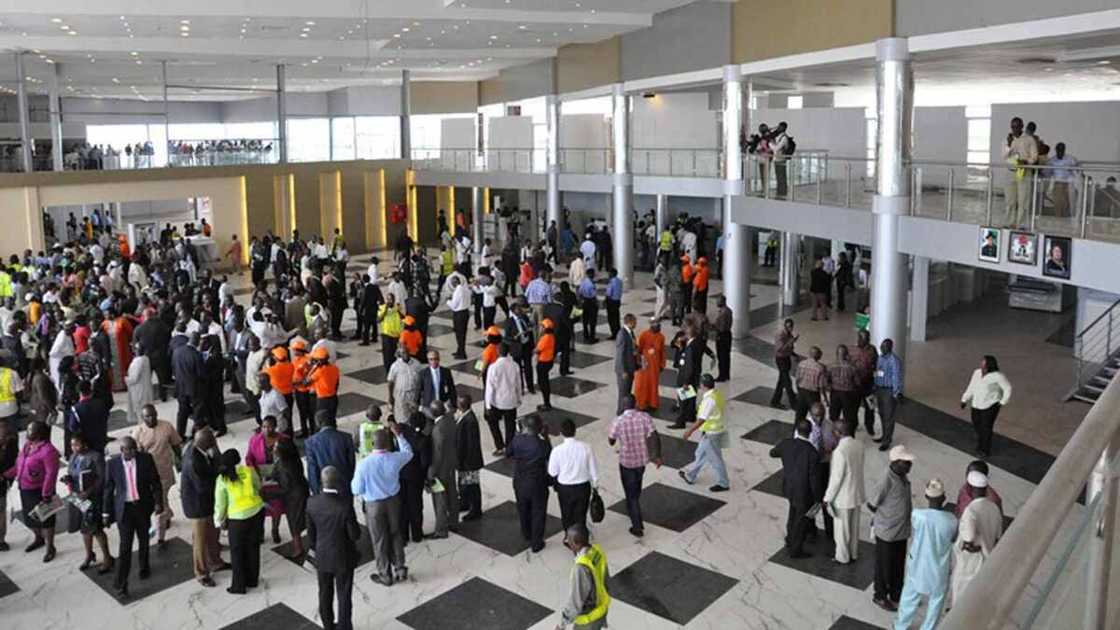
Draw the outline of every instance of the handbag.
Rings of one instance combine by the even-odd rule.
[[[592,523],[601,523],[605,517],[605,508],[604,503],[597,489],[593,488],[589,506],[589,513]]]

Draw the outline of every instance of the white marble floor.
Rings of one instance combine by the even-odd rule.
[[[715,496],[707,492],[711,472],[704,473],[695,486],[687,486],[670,466],[646,471],[645,485],[664,498],[646,509],[647,522],[662,517],[677,530],[650,523],[642,540],[629,535],[626,515],[611,511],[592,533],[608,554],[612,575],[628,577],[627,590],[650,589],[640,597],[615,597],[609,617],[613,628],[657,630],[675,628],[809,629],[887,627],[893,619],[872,604],[867,559],[849,575],[834,579],[821,576],[828,567],[824,556],[795,569],[771,559],[782,550],[786,501],[756,487],[781,468],[769,455],[770,444],[738,437],[772,420],[791,422],[792,413],[731,399],[759,387],[770,389],[777,375],[772,366],[736,352],[732,360],[732,381],[723,385],[729,401],[727,414],[733,441],[725,453],[733,490]],[[59,536],[57,559],[44,565],[39,554],[22,553],[31,535],[16,523],[7,535],[13,550],[0,555],[0,597],[0,627],[92,630],[221,628],[266,610],[237,627],[250,628],[318,623],[315,574],[309,566],[300,567],[271,550],[271,542],[262,547],[262,585],[246,596],[227,595],[228,573],[218,574],[219,588],[205,589],[191,579],[189,561],[175,565],[152,549],[152,572],[179,576],[169,588],[123,605],[76,568],[83,558],[78,535]],[[365,629],[482,627],[462,616],[440,617],[431,607],[405,615],[447,592],[463,606],[479,608],[504,620],[514,598],[505,592],[479,601],[457,587],[478,586],[477,577],[539,605],[520,625],[493,623],[493,628],[553,628],[558,621],[572,557],[553,534],[543,552],[508,555],[455,533],[450,538],[408,545],[409,582],[387,589],[369,581],[370,565],[359,568],[355,581],[355,627]],[[623,499],[615,456],[605,435],[616,395],[611,361],[576,371],[575,377],[604,385],[572,399],[554,394],[553,406],[595,418],[577,434],[594,447],[602,479],[599,488],[608,507]],[[972,456],[901,425],[895,437],[918,455],[912,476],[916,490],[934,475],[955,491]],[[385,401],[385,384],[373,385],[344,375],[381,364],[380,347],[361,348],[349,341],[341,345],[342,391]],[[1014,515],[1035,485],[997,468],[993,476],[1009,514]],[[486,469],[482,474],[483,503],[487,510],[514,499],[510,478]],[[255,424],[249,419],[231,425],[231,432],[220,440],[221,447],[244,449]],[[644,314],[653,310],[651,290],[633,290],[626,293],[623,311]],[[866,466],[869,485],[878,482],[886,468],[886,455],[869,447]],[[776,301],[775,287],[755,286],[754,309]],[[577,350],[611,358],[609,340],[592,346],[578,345]],[[170,534],[190,543],[189,523],[177,517]],[[454,335],[445,334],[430,341],[450,358]],[[476,377],[456,372],[457,383],[481,387]],[[158,405],[162,418],[174,418],[175,402]],[[529,395],[521,412],[533,410],[540,399]],[[352,430],[359,416],[351,415],[339,423]],[[489,432],[483,429],[483,452],[491,451]],[[433,527],[430,504],[425,512],[426,529]],[[657,421],[662,432],[680,436],[662,421]],[[639,273],[639,286],[650,286],[649,276]],[[682,528],[679,521],[700,516],[699,521]],[[173,488],[171,502],[178,512],[178,491]],[[696,585],[708,585],[706,602]],[[560,516],[554,500],[548,514]],[[662,387],[662,396],[672,396],[671,388]],[[110,530],[111,546],[115,547],[116,531]],[[294,611],[296,622],[283,616]],[[19,503],[13,491],[10,506]]]

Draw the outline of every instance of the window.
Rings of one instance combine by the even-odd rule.
[[[986,164],[991,163],[991,151],[990,147],[991,131],[991,108],[989,104],[980,106],[967,106],[965,112],[967,123],[967,148],[966,159],[967,163]],[[990,175],[988,167],[977,166],[968,169],[968,182],[981,182],[986,180]]]
[[[798,95],[796,96],[789,96],[787,102],[787,109],[802,109],[803,105],[803,96]]]
[[[329,124],[329,118],[292,118],[287,121],[288,135],[288,157],[290,162],[305,162],[330,161]]]
[[[400,119],[396,116],[359,116],[354,119],[355,129],[356,159],[396,159],[400,157]]]
[[[355,121],[353,117],[336,117],[331,120],[331,160],[355,160]]]
[[[877,116],[877,110],[873,107],[867,107],[865,111],[866,142],[865,142],[867,162],[865,173],[866,177],[874,177],[877,157],[877,129],[878,125]]]

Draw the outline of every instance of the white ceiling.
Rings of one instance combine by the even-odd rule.
[[[191,0],[5,0],[0,3],[0,54],[28,50],[25,60],[31,91],[45,93],[56,64],[60,66],[66,94],[159,99],[162,94],[162,62],[167,62],[169,83],[190,86],[195,89],[172,90],[172,99],[236,98],[238,93],[207,90],[203,86],[274,89],[277,63],[287,64],[287,88],[292,91],[321,91],[345,86],[399,83],[401,69],[410,69],[414,80],[477,80],[495,76],[501,69],[552,56],[563,45],[598,41],[650,25],[654,14],[695,0],[332,0]],[[14,89],[16,78],[14,61],[0,63],[0,89]]]

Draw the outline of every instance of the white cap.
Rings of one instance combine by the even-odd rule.
[[[936,477],[928,481],[925,490],[925,496],[929,498],[937,498],[944,497],[944,486],[942,481]]]
[[[889,454],[888,452],[889,461],[914,461],[914,457],[904,445],[897,445],[890,449]]]
[[[966,479],[968,485],[978,488],[984,488],[988,487],[988,476],[981,472],[975,470],[968,473]]]

